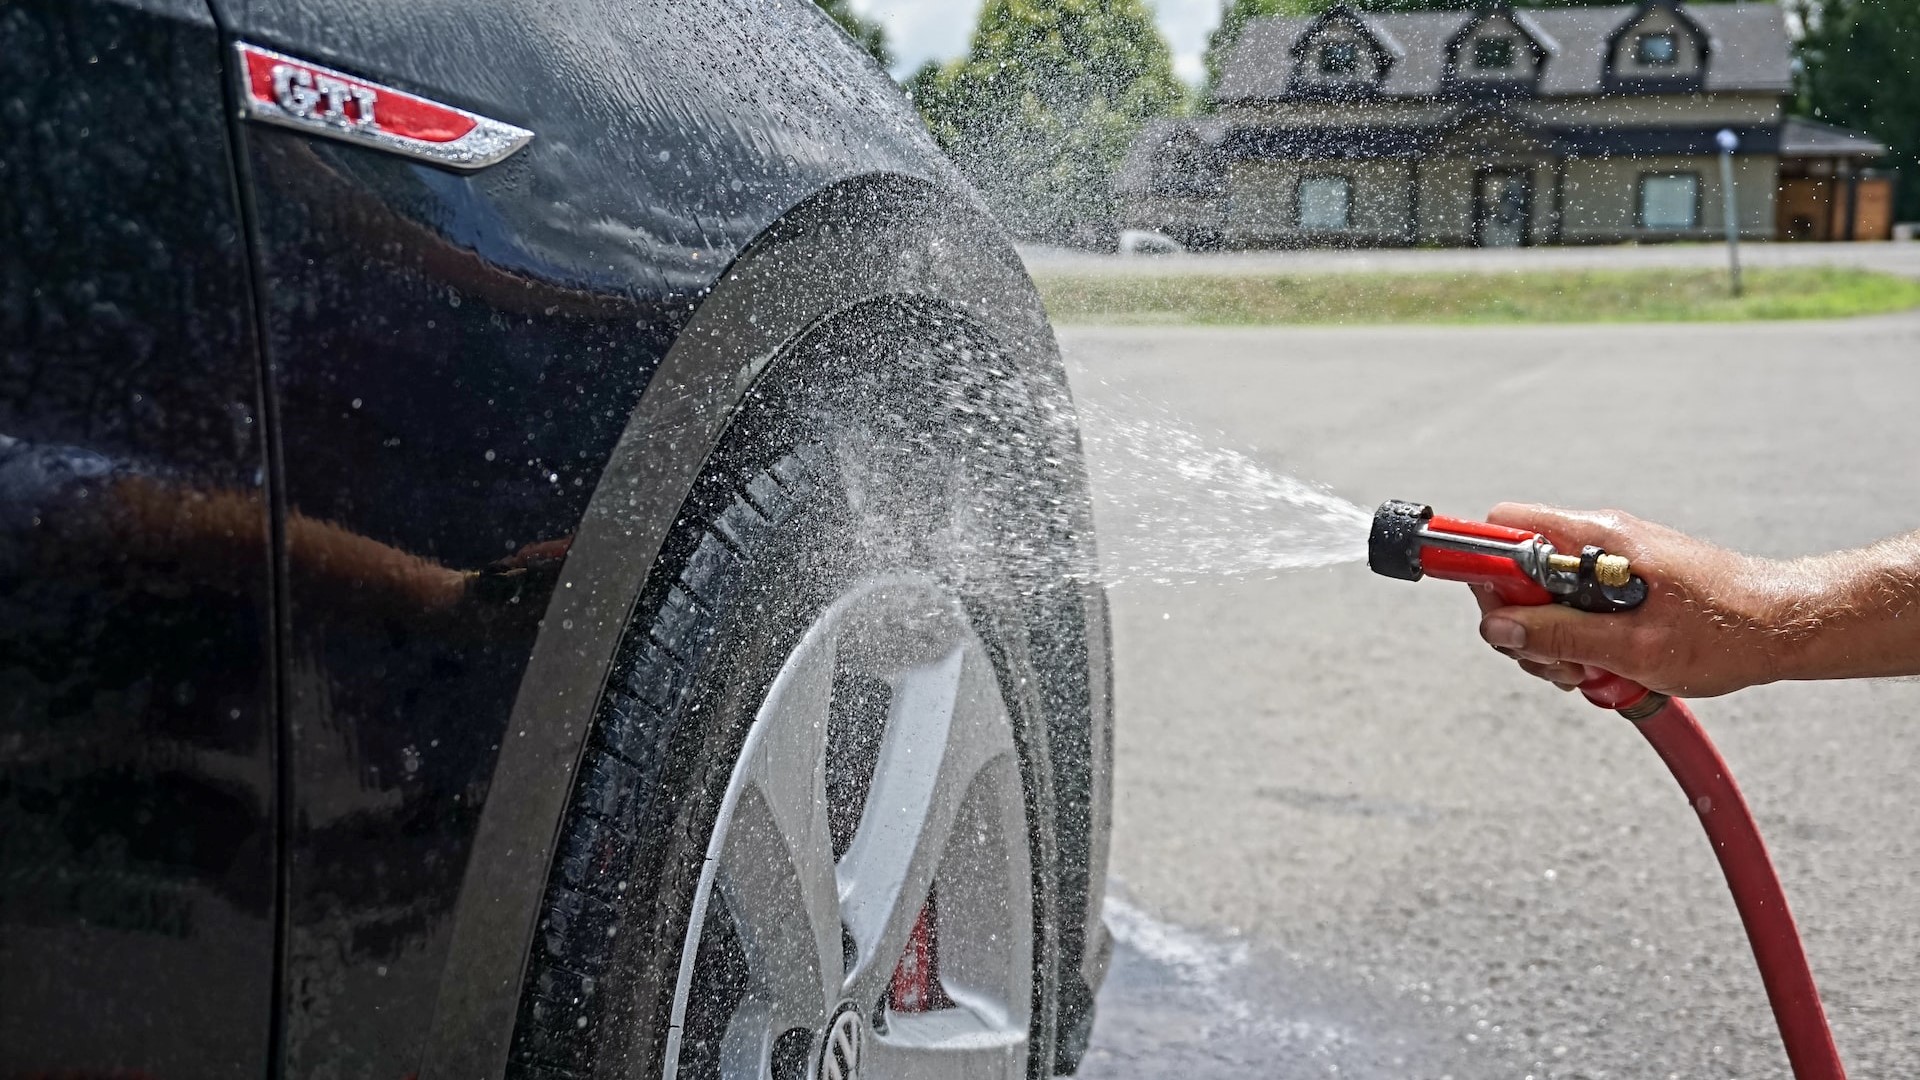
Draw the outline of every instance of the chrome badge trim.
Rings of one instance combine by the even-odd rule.
[[[513,154],[534,137],[534,132],[374,82],[243,42],[234,43],[241,117],[394,153],[459,170],[470,171],[493,165]]]

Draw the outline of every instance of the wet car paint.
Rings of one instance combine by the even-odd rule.
[[[267,461],[247,259],[222,94],[220,36],[197,2],[128,6],[34,0],[0,9],[0,399],[0,1073],[104,1075],[118,1068],[172,1076],[261,1076],[268,1064],[274,959],[275,820]]]

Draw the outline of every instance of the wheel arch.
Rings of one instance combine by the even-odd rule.
[[[1008,240],[974,200],[917,177],[874,172],[834,185],[799,204],[753,241],[707,294],[650,379],[596,485],[549,603],[511,714],[463,879],[422,1073],[424,1078],[500,1075],[507,1060],[527,957],[558,832],[603,686],[625,627],[678,514],[748,391],[789,343],[836,314],[868,302],[904,296],[944,303],[1026,355],[1058,365],[1058,351],[1041,302]],[[1086,768],[1066,780],[1086,843],[1074,845],[1073,897],[1063,891],[1063,910],[1086,909],[1083,926],[1062,926],[1064,1066],[1076,1062],[1108,949],[1097,911],[1105,868],[1110,721],[1104,601],[1096,586],[1085,588],[1092,702]]]

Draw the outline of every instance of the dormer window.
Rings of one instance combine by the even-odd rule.
[[[1510,70],[1514,65],[1515,51],[1514,42],[1511,37],[1488,37],[1479,39],[1474,42],[1473,65],[1476,70],[1491,71],[1501,71]]]
[[[1675,34],[1670,32],[1640,34],[1635,41],[1635,56],[1638,63],[1649,66],[1670,66],[1676,64],[1678,57],[1678,43]]]
[[[1475,10],[1446,41],[1442,92],[1454,95],[1505,97],[1533,93],[1548,53],[1530,16],[1515,13],[1504,0]]]
[[[1404,50],[1389,36],[1351,9],[1344,0],[1339,0],[1309,23],[1297,33],[1288,51],[1293,60],[1288,83],[1302,94],[1338,99],[1368,97],[1377,94],[1387,73]]]
[[[1333,76],[1347,76],[1353,74],[1359,67],[1359,46],[1357,42],[1350,40],[1327,41],[1321,45],[1318,54],[1319,71],[1324,75]]]
[[[1606,89],[1633,92],[1674,92],[1703,89],[1713,43],[1706,31],[1678,0],[1643,0],[1609,35],[1602,83]]]

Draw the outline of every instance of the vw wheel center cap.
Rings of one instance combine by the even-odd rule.
[[[827,1031],[818,1073],[819,1080],[858,1080],[861,1075],[861,1061],[867,1027],[860,1013],[850,1008],[837,1013]]]

